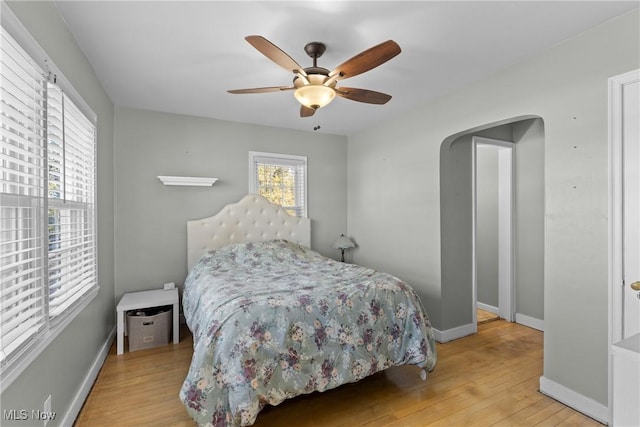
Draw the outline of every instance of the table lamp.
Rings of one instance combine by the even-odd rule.
[[[353,241],[348,237],[344,236],[344,234],[341,234],[341,236],[337,238],[337,239],[332,245],[333,248],[340,249],[341,251],[341,261],[343,262],[345,261],[344,254],[346,249],[349,249],[355,247],[355,245]]]

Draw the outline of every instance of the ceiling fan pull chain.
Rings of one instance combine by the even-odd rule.
[[[321,128],[320,123],[320,114],[318,110],[315,115],[316,123],[312,130],[316,131],[319,130]]]

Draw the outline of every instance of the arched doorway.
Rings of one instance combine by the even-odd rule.
[[[458,133],[444,140],[440,150],[441,243],[443,342],[476,332],[475,310],[478,302],[473,288],[474,276],[478,268],[474,251],[490,249],[475,246],[476,232],[474,228],[474,184],[475,163],[473,137],[481,137],[513,142],[515,149],[513,200],[513,272],[513,317],[517,322],[542,330],[544,318],[544,125],[542,119],[536,116],[524,116],[485,125]],[[447,312],[452,313],[451,319],[456,318],[455,323],[447,324]],[[499,311],[499,301],[484,303],[495,306]],[[459,324],[463,317],[467,323]],[[489,258],[498,259],[497,255]]]

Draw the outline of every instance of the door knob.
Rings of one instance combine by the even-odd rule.
[[[640,291],[640,281],[636,281],[636,282],[631,283],[630,287],[635,291]]]

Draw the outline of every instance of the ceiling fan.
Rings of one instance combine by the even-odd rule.
[[[355,101],[373,104],[384,104],[391,99],[390,95],[370,90],[346,87],[337,87],[338,81],[364,73],[390,60],[401,52],[399,45],[393,40],[388,40],[362,52],[346,61],[331,71],[317,66],[317,59],[322,56],[327,47],[322,42],[311,42],[304,47],[305,51],[313,60],[313,66],[304,68],[282,50],[262,36],[256,35],[250,35],[244,39],[273,62],[294,74],[293,85],[230,90],[227,92],[235,94],[261,93],[294,90],[294,97],[301,103],[300,116],[305,117],[313,116],[316,110],[329,104],[336,95]]]

